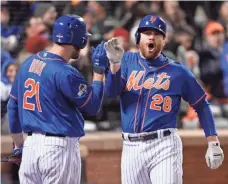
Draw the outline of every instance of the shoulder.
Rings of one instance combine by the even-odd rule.
[[[137,57],[137,52],[132,52],[128,51],[126,52],[125,52],[123,57],[126,59],[128,59],[132,58]]]
[[[168,61],[172,67],[172,69],[176,70],[176,71],[185,76],[193,76],[192,71],[191,73],[190,69],[188,69],[186,65],[181,62],[176,61],[171,59],[167,57],[168,59]]]
[[[126,63],[131,64],[135,62],[136,60],[137,62],[138,53],[132,52],[128,52],[130,51],[126,52],[125,52],[123,56],[123,63]]]
[[[62,75],[60,76],[64,76],[68,78],[68,77],[73,78],[83,78],[82,74],[75,68],[70,65],[71,64],[66,63],[60,68],[59,73]]]

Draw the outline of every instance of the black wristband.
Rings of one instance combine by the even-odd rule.
[[[96,73],[100,74],[104,74],[105,73],[105,69],[102,68],[97,66],[93,66],[93,71]]]

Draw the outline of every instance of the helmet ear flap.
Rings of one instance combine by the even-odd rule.
[[[140,38],[140,34],[138,30],[137,30],[135,34],[135,38],[136,44],[139,44]]]
[[[87,44],[88,38],[82,37],[81,42],[80,44],[82,48],[81,49],[85,48],[86,44]]]

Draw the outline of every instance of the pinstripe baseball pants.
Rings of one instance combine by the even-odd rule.
[[[48,137],[41,134],[36,133],[31,136],[27,136],[24,145],[22,157],[22,162],[20,167],[19,174],[20,184],[80,184],[81,172],[81,162],[79,145],[78,138],[60,137]]]
[[[183,160],[182,151],[182,142],[180,138],[177,134],[175,129],[168,129],[171,131],[171,135],[163,137],[163,130],[158,130],[158,138],[153,140],[143,141],[139,141],[131,142],[128,140],[123,140],[123,147],[121,163],[121,176],[122,184],[182,184],[182,174],[183,176],[182,165]]]

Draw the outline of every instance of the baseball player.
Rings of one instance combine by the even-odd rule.
[[[86,30],[86,25],[83,19],[76,15],[66,15],[57,19],[54,25],[53,32],[53,46],[47,51],[45,50],[33,55],[24,61],[19,71],[11,91],[8,105],[9,123],[9,127],[15,147],[11,157],[16,157],[21,154],[23,149],[22,160],[19,172],[20,184],[64,184],[80,184],[81,166],[79,144],[78,139],[85,135],[84,128],[84,121],[81,112],[93,115],[97,114],[100,108],[103,96],[103,82],[104,72],[108,63],[108,59],[105,52],[104,43],[99,44],[92,52],[92,60],[94,73],[92,87],[88,86],[84,79],[77,69],[72,67],[67,63],[71,59],[75,59],[79,57],[80,50],[86,46],[89,34]],[[27,133],[27,139],[23,141],[22,131]]]
[[[182,142],[176,131],[177,125],[177,114],[180,106],[181,98],[188,102],[197,112],[208,142],[208,147],[206,155],[206,161],[208,166],[212,169],[216,169],[222,164],[224,157],[217,135],[213,118],[205,93],[198,83],[193,75],[185,66],[166,57],[161,52],[165,45],[166,29],[166,24],[163,19],[157,16],[147,15],[141,21],[135,35],[136,43],[139,50],[137,53],[127,52],[123,54],[123,51],[118,43],[112,44],[112,40],[105,43],[105,47],[110,64],[110,69],[107,74],[106,79],[105,89],[108,96],[113,97],[120,96],[123,145],[121,166],[122,184],[182,184]]]

